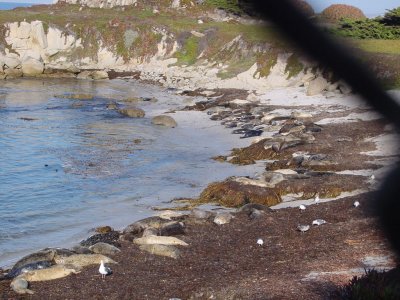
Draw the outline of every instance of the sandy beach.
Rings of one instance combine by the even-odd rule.
[[[107,299],[322,299],[338,297],[338,289],[353,277],[363,275],[366,269],[386,270],[396,266],[396,259],[381,229],[375,212],[376,190],[397,158],[397,139],[389,125],[354,96],[339,95],[329,99],[322,95],[307,98],[301,88],[276,90],[262,95],[240,93],[242,97],[237,98],[238,93],[216,91],[215,97],[209,96],[208,103],[197,104],[190,109],[201,107],[202,114],[227,127],[228,122],[238,122],[234,128],[224,129],[227,133],[238,128],[246,128],[241,137],[254,128],[263,128],[260,136],[246,138],[237,138],[239,150],[218,158],[226,163],[251,164],[259,160],[267,169],[247,177],[231,177],[222,182],[210,184],[197,198],[171,204],[170,208],[184,210],[181,215],[174,215],[167,220],[157,217],[134,223],[123,230],[99,233],[80,245],[90,246],[102,242],[113,244],[121,251],[109,256],[118,264],[109,264],[114,273],[101,280],[97,264],[79,269],[77,273],[58,280],[29,282],[29,289],[35,293],[27,298],[38,299],[48,298],[57,299],[88,298]],[[154,235],[174,236],[189,246],[174,246],[166,251],[172,258],[141,246],[133,242],[149,234]],[[1,281],[1,293],[5,298],[20,297],[10,287],[11,279]],[[183,111],[172,114],[180,122],[192,122]],[[313,221],[321,219],[327,222],[322,225],[312,225]],[[166,222],[179,230],[164,230]],[[299,225],[310,226],[305,232],[298,231]],[[214,209],[223,204],[228,210]],[[261,246],[256,243],[259,238],[264,242]],[[195,126],[202,126],[200,117]],[[215,221],[221,215],[224,222]],[[306,209],[300,210],[299,205],[305,205]]]

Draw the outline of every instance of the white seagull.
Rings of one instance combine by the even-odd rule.
[[[314,202],[317,203],[320,201],[319,194],[317,193],[315,197]]]
[[[355,206],[353,207],[358,207],[360,205],[359,201],[355,201],[353,205]]]
[[[304,205],[300,205],[299,208],[301,211],[305,210],[306,208],[306,206]]]
[[[300,224],[297,226],[297,230],[301,232],[305,232],[309,230],[310,229],[310,225],[300,225]]]
[[[312,224],[313,225],[318,225],[316,226],[322,225],[327,223],[325,220],[321,219],[317,219],[313,221]]]
[[[106,276],[112,273],[112,272],[111,268],[104,266],[104,263],[102,259],[101,262],[99,269],[99,273],[100,273],[102,278],[104,279],[105,277]]]
[[[265,243],[264,242],[260,237],[257,241],[257,243],[260,247],[261,246]]]

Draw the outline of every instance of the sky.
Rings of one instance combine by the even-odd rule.
[[[386,12],[386,9],[391,9],[400,6],[400,0],[305,0],[313,6],[316,12],[321,12],[325,8],[332,4],[346,4],[355,6],[361,9],[367,16],[371,16],[382,15]],[[35,3],[39,4],[42,3],[53,3],[53,0],[0,0],[0,2],[12,2]]]

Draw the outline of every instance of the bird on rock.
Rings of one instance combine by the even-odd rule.
[[[105,277],[106,276],[111,274],[112,272],[111,268],[105,266],[103,260],[101,260],[101,263],[99,269],[99,273],[100,273],[102,278],[104,279]]]

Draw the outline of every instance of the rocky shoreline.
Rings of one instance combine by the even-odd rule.
[[[47,249],[23,258],[9,270],[1,282],[0,292],[5,298],[16,297],[15,291],[34,295],[28,297],[73,298],[77,290],[88,297],[150,299],[178,298],[185,299],[204,299],[212,296],[218,299],[252,299],[269,295],[286,299],[296,299],[295,295],[303,295],[311,299],[319,299],[331,294],[337,286],[344,283],[352,277],[363,273],[363,267],[388,269],[396,266],[395,258],[383,236],[373,210],[373,192],[397,156],[389,151],[383,151],[381,140],[395,135],[389,125],[353,96],[331,98],[318,96],[304,98],[304,88],[274,93],[256,94],[238,90],[213,91],[205,90],[191,93],[207,96],[208,100],[187,108],[203,110],[214,120],[253,142],[250,146],[232,151],[231,155],[215,158],[226,163],[251,164],[260,160],[265,161],[266,171],[252,178],[234,177],[209,185],[197,199],[190,199],[177,206],[174,210],[186,210],[206,203],[210,203],[239,209],[217,213],[196,208],[187,213],[164,211],[158,216],[135,222],[119,232],[109,227],[98,228],[98,232],[71,249]],[[115,271],[102,282],[96,269],[102,259]],[[85,284],[87,280],[101,286],[101,292]],[[186,287],[177,287],[178,275],[186,281]],[[160,268],[165,271],[146,274],[146,269]],[[267,286],[260,288],[257,284],[262,277]],[[227,279],[215,282],[211,279],[218,275]],[[325,224],[313,226],[315,220],[325,220]],[[289,280],[289,292],[281,279]],[[154,275],[161,286],[153,286]],[[138,266],[142,266],[142,273],[135,273]],[[321,287],[317,290],[310,287],[315,284]],[[256,243],[259,238],[263,241],[262,246]],[[272,283],[276,286],[271,290],[267,289]],[[263,258],[268,251],[268,261]],[[46,280],[67,277],[54,281]],[[354,206],[356,200],[361,207]],[[306,209],[298,210],[302,204]]]

